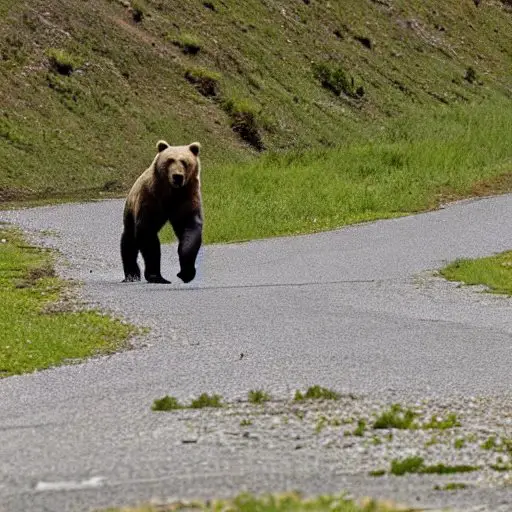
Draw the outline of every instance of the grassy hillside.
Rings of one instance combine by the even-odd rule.
[[[319,180],[322,167],[306,165],[293,178],[294,187],[336,203],[344,199],[328,193],[333,169],[347,146],[354,147],[346,166],[358,162],[358,146],[388,134],[386,142],[395,144],[398,131],[403,142],[419,138],[403,129],[404,125],[422,134],[422,118],[439,119],[438,109],[454,111],[459,123],[480,123],[472,112],[474,104],[489,105],[504,130],[510,128],[512,77],[512,12],[503,1],[483,0],[477,8],[473,0],[341,0],[328,2],[317,0],[224,0],[171,2],[162,0],[0,0],[0,200],[124,193],[154,155],[154,144],[160,137],[178,145],[198,140],[203,144],[205,202],[211,218],[225,218],[224,206],[238,211],[271,186],[259,184],[262,158],[281,167],[296,156],[274,157],[276,151],[309,152],[331,169]],[[501,148],[486,163],[506,176],[512,151]],[[378,158],[368,162],[377,178],[387,172]],[[223,240],[246,235],[226,232],[206,238]],[[257,213],[266,219],[266,210],[275,211],[275,205],[267,202]],[[330,216],[326,226],[342,222]],[[323,216],[313,208],[310,218]],[[280,231],[304,228],[299,224]],[[464,115],[459,115],[461,105],[467,105]],[[431,132],[439,131],[428,121]],[[485,132],[476,137],[485,142]],[[415,151],[430,151],[428,145]],[[277,207],[287,208],[287,200]],[[228,192],[230,204],[222,194]],[[392,208],[401,212],[402,204]]]

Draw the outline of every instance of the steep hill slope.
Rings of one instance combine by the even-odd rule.
[[[341,0],[328,2],[317,0],[215,0],[207,1],[121,0],[0,0],[0,199],[123,191],[151,159],[157,138],[165,138],[172,143],[203,142],[205,158],[211,166],[274,150],[331,146],[371,134],[375,120],[434,105],[465,102],[512,93],[512,14],[502,1],[482,1],[477,8],[473,0]]]

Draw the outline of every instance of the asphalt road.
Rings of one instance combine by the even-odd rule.
[[[488,255],[512,248],[512,195],[457,203],[435,212],[354,226],[322,234],[203,247],[196,280],[186,286],[178,280],[176,245],[163,246],[162,273],[172,285],[124,284],[119,251],[123,201],[45,207],[0,213],[0,220],[14,223],[31,232],[36,241],[59,249],[67,262],[59,268],[63,275],[84,281],[81,294],[84,300],[153,330],[135,349],[71,366],[0,380],[0,511],[15,512],[25,510],[89,510],[94,506],[131,503],[155,497],[221,496],[247,489],[259,491],[299,488],[309,492],[348,490],[410,500],[423,484],[415,483],[413,492],[404,484],[385,479],[378,483],[359,474],[336,471],[336,457],[319,454],[319,450],[288,450],[284,447],[238,445],[228,442],[187,442],[187,421],[173,421],[150,410],[152,400],[168,393],[184,400],[203,392],[218,393],[231,402],[245,398],[249,389],[264,388],[280,399],[292,397],[294,390],[317,384],[345,392],[387,401],[404,401],[424,398],[446,400],[475,396],[509,399],[512,386],[512,319],[510,299],[473,292],[429,275],[431,271],[456,258]],[[511,505],[500,491],[484,489],[467,499],[477,504],[499,499]],[[424,493],[420,503],[439,506],[439,499]],[[205,411],[200,422],[208,432],[210,419]]]

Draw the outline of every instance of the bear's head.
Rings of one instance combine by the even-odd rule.
[[[158,174],[168,181],[173,188],[180,188],[185,186],[192,181],[199,178],[200,168],[199,152],[201,145],[197,142],[184,146],[170,146],[166,141],[160,140],[157,144],[158,155],[155,160],[155,167]]]

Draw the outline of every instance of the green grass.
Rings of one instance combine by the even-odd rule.
[[[454,448],[458,450],[462,449],[466,444],[466,440],[463,438],[457,438],[454,442]]]
[[[339,393],[329,389],[316,385],[308,388],[304,395],[301,391],[297,390],[294,396],[294,401],[315,400],[336,400],[340,398]]]
[[[167,395],[159,399],[155,399],[152,406],[152,410],[157,411],[166,411],[182,409],[183,407],[176,398],[168,395]]]
[[[475,466],[463,465],[455,465],[451,466],[440,463],[435,465],[425,465],[423,457],[419,456],[413,456],[402,459],[394,459],[391,463],[390,473],[396,476],[401,476],[408,473],[431,474],[449,474],[470,472],[478,470],[479,468]]]
[[[494,256],[476,259],[459,259],[440,270],[441,275],[449,280],[462,282],[469,285],[484,285],[488,287],[490,292],[501,294],[512,295],[512,251],[507,251],[498,255]]]
[[[485,450],[493,450],[499,447],[498,441],[496,436],[490,436],[481,444],[481,448]]]
[[[359,421],[358,419],[358,424],[356,428],[353,433],[354,436],[363,437],[366,430],[367,425],[365,420],[360,419]]]
[[[27,245],[20,233],[14,230],[1,229],[0,235],[0,305],[0,377],[29,372],[50,367],[96,355],[112,353],[125,345],[129,336],[136,332],[133,327],[95,311],[69,311],[69,304],[63,300],[63,293],[69,285],[54,275],[52,254],[47,251]]]
[[[418,428],[416,421],[418,414],[409,409],[405,409],[398,404],[394,404],[387,410],[383,412],[377,417],[372,426],[375,429],[413,429]]]
[[[492,435],[487,438],[480,446],[483,450],[491,450],[499,452],[507,452],[512,456],[512,438],[504,437],[499,437]]]
[[[418,473],[424,466],[424,461],[423,457],[417,456],[413,456],[400,460],[396,459],[391,462],[391,466],[390,473],[396,476],[401,476],[408,473]]]
[[[510,189],[510,170],[510,100],[512,55],[502,49],[511,47],[510,15],[493,2],[478,10],[471,1],[397,0],[389,10],[374,2],[354,2],[349,10],[341,3],[284,1],[278,4],[253,0],[216,2],[214,11],[190,0],[180,2],[180,24],[176,23],[176,10],[167,2],[130,2],[145,15],[137,24],[127,2],[52,0],[31,4],[0,0],[0,11],[5,29],[0,42],[0,88],[3,93],[0,114],[0,200],[122,195],[154,157],[154,143],[162,138],[181,145],[198,139],[202,144],[206,243],[317,231],[356,222],[400,215],[433,207],[442,199]],[[222,99],[251,98],[250,109],[225,109],[225,101],[214,101],[186,79],[187,70],[200,68],[216,74]],[[313,70],[327,60],[336,64],[327,77],[335,85],[364,87],[364,96],[336,95],[322,85]],[[56,48],[74,62],[71,75],[56,73],[48,67],[48,52]],[[265,150],[262,156],[241,136],[254,128]],[[372,39],[371,49],[360,43],[366,37]],[[414,27],[402,22],[415,19]]]
[[[446,418],[441,418],[433,416],[429,422],[422,424],[422,429],[430,429],[445,430],[450,429],[461,426],[460,422],[457,417],[456,413],[449,413]]]
[[[357,222],[400,216],[437,207],[442,201],[473,195],[485,195],[512,189],[512,152],[506,133],[512,132],[512,118],[509,105],[495,104],[447,109],[429,117],[404,119],[402,125],[390,124],[376,141],[351,143],[339,148],[306,151],[302,153],[266,154],[254,161],[209,169],[209,177],[204,179],[205,225],[205,242],[220,242],[319,231]],[[511,255],[506,255],[497,262],[498,275],[505,279],[512,271],[507,265]],[[170,240],[167,231],[164,240]]]
[[[223,407],[222,398],[221,396],[216,394],[210,395],[207,393],[202,393],[199,397],[192,399],[188,405],[182,405],[174,396],[167,395],[159,399],[155,399],[152,406],[152,410],[157,411],[170,411],[184,409],[217,408]]]
[[[220,512],[228,510],[232,512],[399,512],[413,512],[414,509],[397,508],[374,500],[365,500],[365,505],[359,505],[342,495],[323,495],[312,498],[304,498],[298,493],[289,493],[277,495],[268,495],[256,496],[245,493],[229,500],[211,500],[207,502],[196,501],[173,503],[166,505],[153,506],[149,505],[135,508],[118,508],[106,510],[102,512],[170,512],[188,509],[210,512]]]
[[[198,37],[187,33],[188,34],[183,34],[173,40],[173,43],[180,48],[186,54],[190,54],[194,55],[198,53],[201,49],[201,43]]]
[[[261,404],[267,401],[271,400],[271,398],[270,394],[262,390],[251,390],[248,394],[248,400],[250,403],[257,404]]]
[[[194,409],[205,408],[219,408],[223,406],[222,400],[221,396],[216,394],[210,395],[206,393],[202,393],[198,398],[192,400],[189,407]]]

